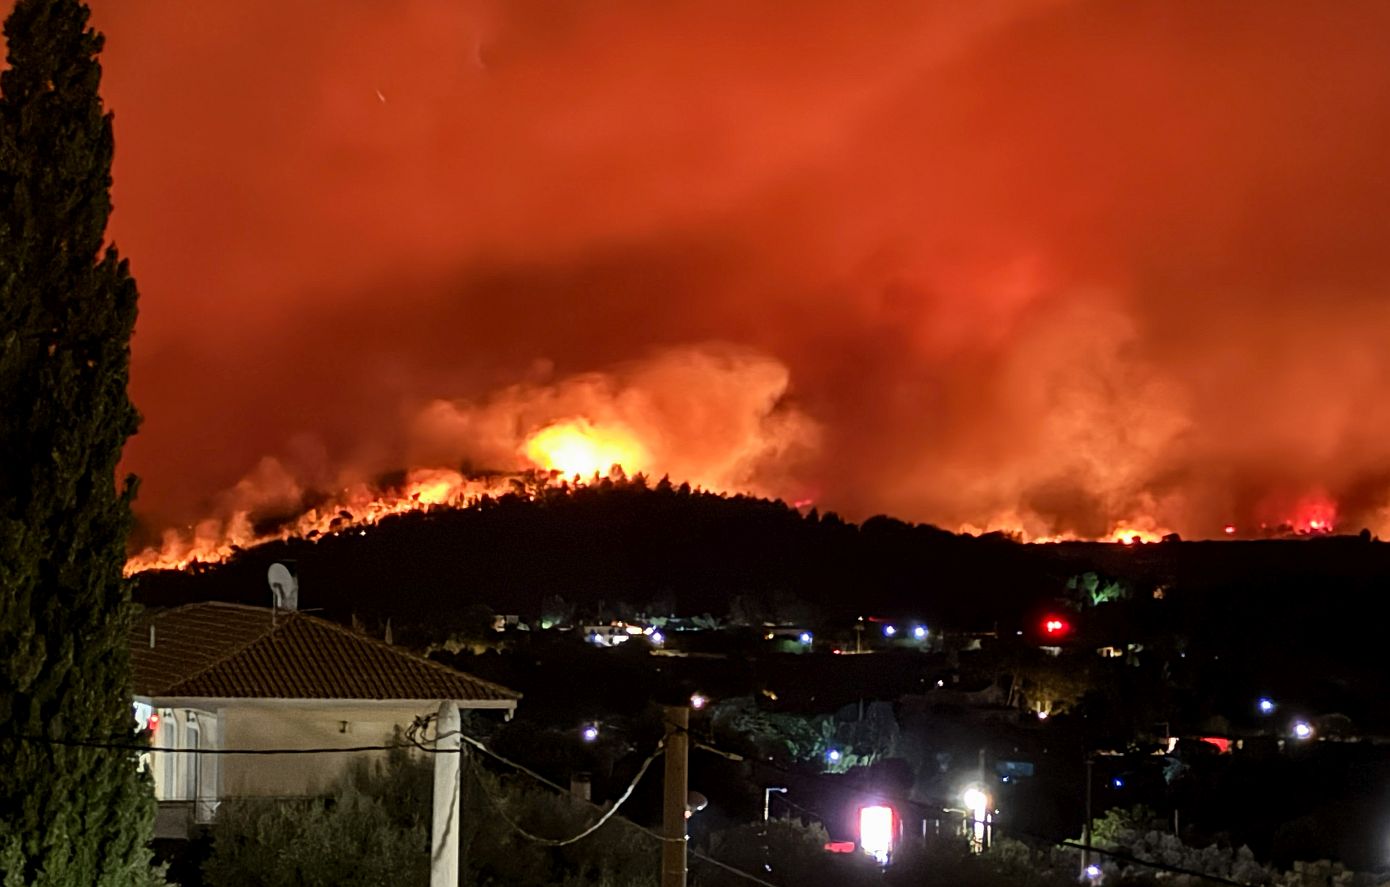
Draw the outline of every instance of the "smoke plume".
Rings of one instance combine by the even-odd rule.
[[[1390,348],[1390,250],[1388,5],[1379,2],[1222,4],[1201,0],[800,3],[605,0],[575,5],[447,0],[185,3],[96,1],[95,20],[109,35],[103,66],[118,139],[113,237],[131,259],[143,292],[132,384],[146,421],[126,464],[145,478],[139,509],[151,528],[196,521],[267,456],[266,488],[310,489],[364,466],[515,463],[531,426],[574,420],[638,437],[647,472],[807,499],[857,518],[881,511],[949,526],[1023,528],[1033,535],[1105,536],[1120,528],[1208,537],[1320,521],[1390,532]]]

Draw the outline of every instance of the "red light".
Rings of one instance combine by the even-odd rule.
[[[1053,616],[1048,616],[1043,623],[1043,628],[1046,635],[1053,636],[1059,636],[1067,633],[1071,629],[1066,620]]]
[[[151,733],[157,732],[161,721],[160,715],[157,712],[150,715],[147,720],[147,730]]]
[[[857,847],[853,841],[833,841],[825,844],[824,849],[829,852],[834,853],[853,853]]]

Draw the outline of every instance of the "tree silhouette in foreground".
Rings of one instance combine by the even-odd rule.
[[[77,0],[18,0],[4,25],[9,65],[0,83],[0,761],[0,884],[129,886],[154,881],[147,845],[154,808],[150,789],[130,754],[64,745],[76,739],[133,739],[126,632],[129,590],[121,575],[133,482],[117,488],[114,473],[124,445],[139,419],[127,395],[129,343],[136,314],[137,291],[126,264],[104,240],[111,204],[112,123],[99,97],[101,36],[88,27],[89,9]]]

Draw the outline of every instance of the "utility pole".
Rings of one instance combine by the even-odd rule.
[[[459,776],[461,760],[461,724],[459,711],[456,702],[446,700],[440,704],[436,721],[433,796],[430,887],[459,887],[460,780]]]
[[[665,757],[661,873],[661,887],[686,887],[687,846],[686,825],[688,785],[689,708],[685,706],[664,706],[665,730],[664,751]]]
[[[1086,771],[1085,786],[1085,822],[1083,828],[1083,846],[1081,866],[1081,875],[1083,879],[1087,877],[1087,870],[1090,864],[1092,841],[1092,779],[1094,759],[1088,756],[1085,762]]]

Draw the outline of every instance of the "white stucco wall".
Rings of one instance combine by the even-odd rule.
[[[407,728],[416,717],[435,713],[438,703],[375,703],[328,707],[309,707],[291,702],[251,702],[222,705],[218,712],[223,748],[331,748],[391,744],[396,728]],[[357,760],[384,760],[386,752],[360,753],[258,756],[226,755],[221,759],[219,795],[223,798],[261,796],[303,796],[327,791]]]

